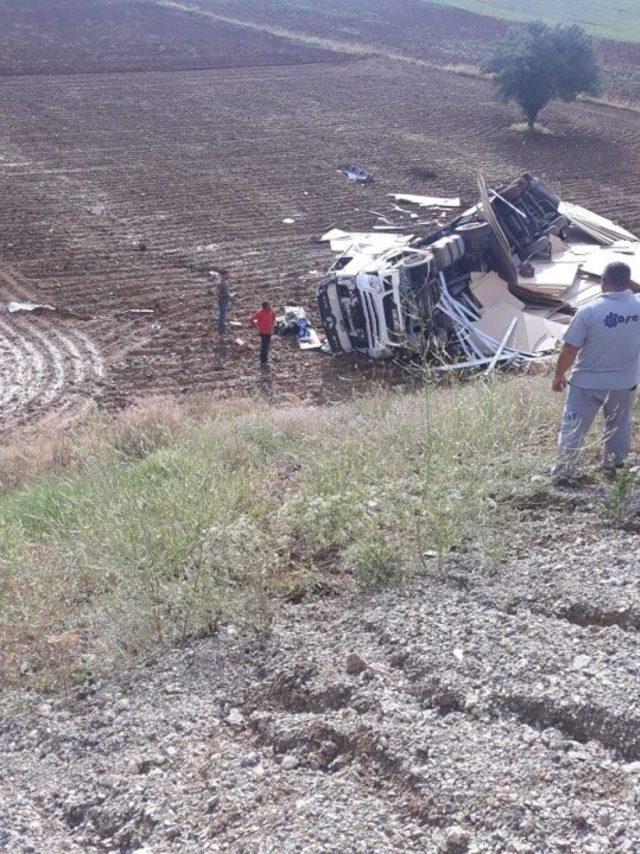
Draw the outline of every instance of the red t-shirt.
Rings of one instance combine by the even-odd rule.
[[[253,319],[257,324],[258,330],[260,334],[269,335],[273,334],[275,323],[275,315],[273,309],[262,309],[262,308],[253,314]]]

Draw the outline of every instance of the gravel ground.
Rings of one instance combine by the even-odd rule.
[[[0,694],[0,848],[14,852],[142,851],[227,852],[640,852],[640,743],[637,533],[607,524],[597,486],[573,493],[541,492],[521,500],[524,533],[514,536],[500,565],[460,557],[439,571],[435,567],[403,588],[347,600],[331,600],[283,609],[267,639],[256,640],[228,627],[219,634],[109,680],[54,698],[14,691]]]

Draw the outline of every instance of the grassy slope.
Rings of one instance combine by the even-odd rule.
[[[454,7],[481,14],[517,21],[541,19],[551,24],[566,23],[576,23],[584,27],[591,34],[598,37],[624,41],[640,42],[640,3],[636,0],[434,0],[444,5]]]
[[[226,407],[205,401],[196,412],[167,402],[149,403],[110,422],[98,421],[75,431],[59,430],[17,446],[0,447],[0,652],[0,678],[26,672],[44,683],[62,678],[78,678],[210,631],[222,617],[267,626],[271,609],[279,597],[299,598],[391,582],[419,569],[426,553],[436,557],[456,548],[490,551],[504,523],[514,521],[514,508],[495,500],[549,462],[559,403],[548,394],[548,380],[521,377],[487,384],[480,382],[414,396],[374,393],[365,401],[323,409],[271,410],[258,403]]]

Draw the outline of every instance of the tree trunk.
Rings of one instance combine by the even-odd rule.
[[[531,107],[525,111],[527,122],[528,129],[531,133],[535,131],[535,123],[538,117],[539,113],[539,108]]]

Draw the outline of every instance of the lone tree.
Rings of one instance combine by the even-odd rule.
[[[592,41],[581,27],[575,25],[550,27],[541,22],[531,22],[522,26],[511,28],[497,44],[493,55],[483,66],[483,70],[495,75],[495,82],[501,98],[506,101],[515,100],[522,109],[526,117],[529,129],[533,130],[539,113],[551,100],[560,99],[566,102],[574,101],[579,93],[599,94],[601,86],[600,69]]]

